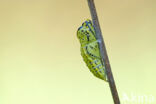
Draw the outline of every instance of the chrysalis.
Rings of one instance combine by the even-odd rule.
[[[99,44],[97,39],[96,38],[96,34],[92,23],[91,20],[87,19],[82,25],[82,26],[78,28],[77,32],[77,36],[80,42],[81,46],[81,54],[83,58],[83,59],[90,70],[93,74],[94,75],[99,78],[103,80],[107,81],[107,77],[105,71],[105,67],[102,63],[101,57],[100,55]]]

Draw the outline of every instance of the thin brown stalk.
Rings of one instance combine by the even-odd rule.
[[[104,64],[106,68],[106,72],[109,84],[113,99],[114,103],[115,104],[120,104],[120,102],[118,94],[115,83],[111,69],[111,67],[109,61],[109,60],[106,49],[105,44],[103,39],[102,34],[99,23],[97,14],[94,2],[94,0],[87,0],[88,2],[88,6],[89,6],[92,19],[95,30],[97,37],[95,37],[99,40],[100,44],[99,42],[100,53],[103,61],[103,65]]]

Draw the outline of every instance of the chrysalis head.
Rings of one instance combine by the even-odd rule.
[[[78,28],[77,35],[78,38],[81,44],[81,45],[85,45],[91,42],[96,41],[94,28],[92,24],[91,20],[87,19],[82,25],[82,26]]]
[[[93,26],[92,21],[88,19],[81,25],[85,27]]]
[[[84,45],[88,43],[88,38],[89,38],[89,35],[87,35],[86,31],[87,31],[87,28],[82,26],[78,29],[78,31],[77,31],[77,36],[81,44],[81,46],[83,44]],[[88,37],[87,37],[88,36]]]

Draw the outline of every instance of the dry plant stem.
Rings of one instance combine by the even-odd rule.
[[[106,73],[107,75],[110,88],[114,102],[114,104],[120,104],[120,102],[118,94],[115,83],[112,73],[108,57],[106,50],[106,49],[102,35],[102,34],[99,23],[97,15],[95,6],[94,1],[95,0],[87,0],[88,2],[88,6],[89,6],[92,19],[95,30],[97,36],[96,38],[100,41],[99,45],[100,47],[100,51],[103,62],[103,63],[106,67]]]

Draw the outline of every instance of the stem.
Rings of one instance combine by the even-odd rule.
[[[115,83],[111,69],[111,68],[108,57],[104,41],[102,35],[102,34],[99,23],[98,18],[96,11],[95,4],[94,5],[94,0],[87,0],[88,2],[88,6],[89,6],[92,19],[96,34],[97,37],[96,37],[100,42],[99,44],[100,52],[104,66],[106,67],[106,72],[110,88],[114,102],[114,104],[120,104],[120,102],[118,94]]]

